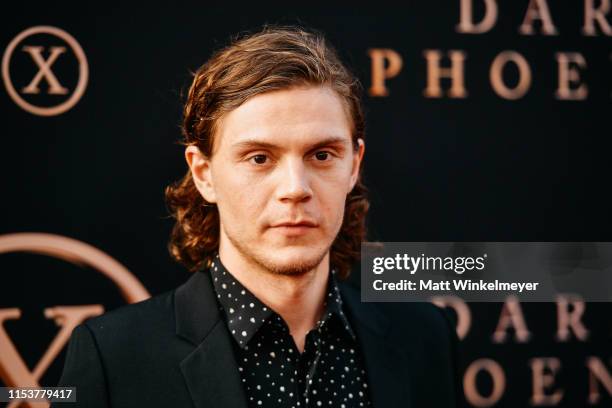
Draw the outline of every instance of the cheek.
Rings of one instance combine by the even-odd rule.
[[[317,193],[322,211],[330,228],[336,229],[342,222],[342,217],[344,210],[346,199],[346,184],[343,178],[334,178],[318,184]]]
[[[335,191],[337,196],[341,196],[345,197],[348,192],[351,178],[352,165],[352,161],[349,157],[345,157],[335,166],[329,169],[330,170],[321,174],[321,180],[330,186]]]
[[[216,191],[218,200],[218,204],[222,219],[245,220],[249,222],[232,223],[232,225],[245,229],[253,225],[265,205],[265,186],[258,182],[242,175],[238,172],[229,170],[223,173],[220,171],[215,179]]]

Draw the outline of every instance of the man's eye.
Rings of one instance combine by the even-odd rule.
[[[260,154],[253,156],[249,159],[252,161],[256,164],[262,165],[260,164],[265,164],[268,159],[266,155]]]
[[[321,161],[325,161],[329,159],[330,153],[326,151],[321,151],[314,154],[317,160]]]

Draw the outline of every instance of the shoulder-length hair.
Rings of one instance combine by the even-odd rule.
[[[271,91],[306,85],[328,86],[340,96],[351,119],[353,149],[358,150],[357,138],[365,138],[364,114],[361,104],[362,88],[358,80],[342,63],[337,53],[320,33],[292,26],[288,27],[266,27],[254,34],[243,35],[234,39],[231,44],[213,54],[211,58],[196,71],[185,102],[182,125],[183,145],[196,145],[206,157],[211,157],[216,128],[222,116],[256,95]],[[166,188],[165,195],[168,207],[176,222],[172,230],[168,248],[173,258],[193,271],[209,266],[218,249],[220,228],[218,208],[206,202],[195,186],[189,170],[184,177]],[[359,177],[353,190],[347,196],[342,226],[332,245],[330,253],[331,263],[336,269],[340,278],[346,278],[349,274],[353,263],[359,260],[361,242],[365,239],[366,231],[365,219],[369,206],[367,190],[362,181],[362,168],[359,168]]]

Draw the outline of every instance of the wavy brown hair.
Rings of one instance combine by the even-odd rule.
[[[320,33],[293,26],[273,27],[267,26],[257,33],[242,35],[233,39],[230,45],[214,53],[210,59],[196,71],[185,102],[182,125],[183,146],[196,145],[207,158],[212,156],[216,127],[223,115],[238,107],[253,96],[267,92],[299,86],[328,86],[340,96],[352,121],[352,133],[353,149],[358,150],[357,138],[365,138],[364,114],[361,104],[362,87],[356,77],[344,66],[336,52]],[[219,214],[216,206],[205,201],[195,186],[189,170],[184,177],[166,188],[165,193],[167,205],[176,222],[170,237],[169,250],[174,259],[193,271],[209,266],[218,249],[220,225]],[[365,219],[369,206],[367,190],[362,181],[362,168],[354,188],[347,196],[342,226],[331,247],[331,263],[337,270],[340,278],[346,278],[349,274],[353,263],[359,260],[361,242],[365,239],[366,231]]]

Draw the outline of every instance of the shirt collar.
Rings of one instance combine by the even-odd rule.
[[[272,324],[284,331],[288,331],[288,328],[282,317],[265,305],[251,292],[242,285],[224,266],[217,254],[209,269],[214,289],[229,328],[230,332],[241,348],[244,348],[264,324]],[[342,309],[342,300],[336,278],[336,272],[332,267],[324,303],[325,310],[321,319],[317,323],[315,329],[319,330],[329,323],[332,316],[336,316],[345,330],[356,341],[356,336]]]

